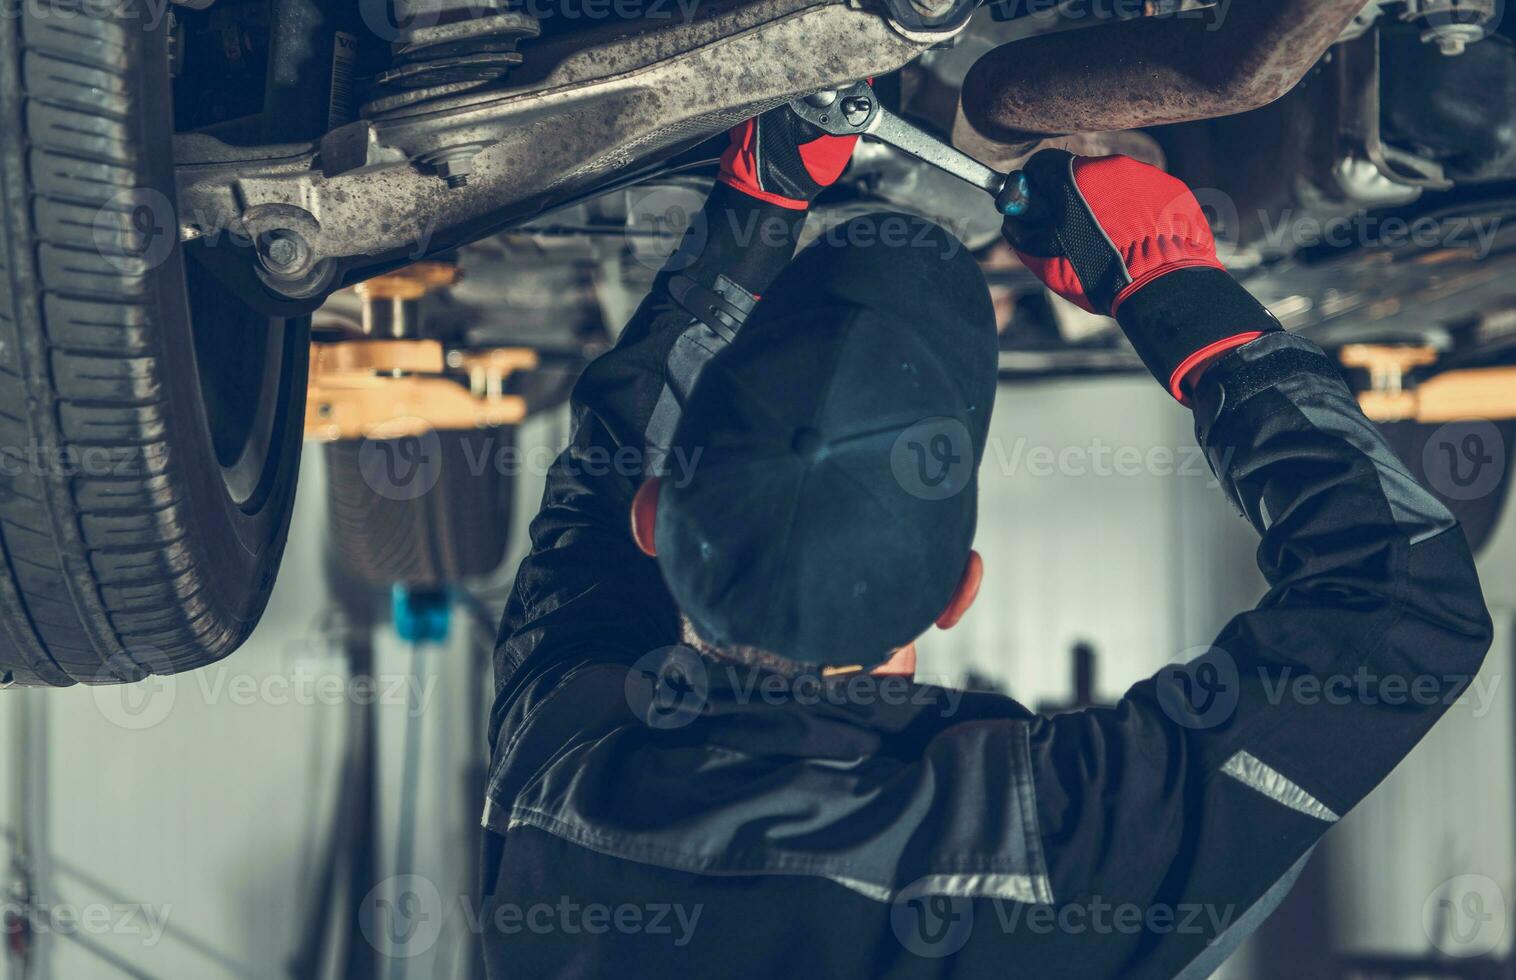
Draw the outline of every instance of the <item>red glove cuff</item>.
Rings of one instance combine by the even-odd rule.
[[[758,200],[792,210],[805,210],[810,203],[767,191],[762,188],[757,165],[758,157],[757,146],[758,132],[757,119],[747,120],[730,130],[730,143],[720,159],[718,181]]]
[[[767,125],[772,131],[766,135],[757,118],[747,120],[730,131],[730,144],[721,157],[718,180],[758,200],[792,210],[803,210],[809,207],[811,197],[837,180],[847,165],[858,140],[856,136],[839,137],[824,135],[794,145],[786,141],[794,139],[793,127],[780,126],[771,120]],[[808,196],[796,196],[797,191]]]
[[[1261,337],[1265,331],[1251,330],[1215,341],[1187,356],[1175,369],[1169,379],[1167,386],[1170,394],[1183,405],[1190,407],[1190,396],[1207,368],[1226,353]]]

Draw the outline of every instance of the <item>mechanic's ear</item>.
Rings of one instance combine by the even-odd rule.
[[[978,552],[971,550],[957,587],[947,606],[935,621],[938,628],[945,630],[954,627],[967,612],[977,597],[983,576],[983,561]]]
[[[631,509],[631,528],[633,536],[640,550],[649,557],[656,557],[655,536],[655,523],[661,480],[657,477],[649,477],[642,484],[635,495]]]

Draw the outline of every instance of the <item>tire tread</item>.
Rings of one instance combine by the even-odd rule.
[[[131,9],[111,16],[84,16],[74,3],[37,1],[18,16],[0,22],[0,129],[6,130],[5,165],[0,171],[0,447],[7,451],[0,474],[0,685],[136,679],[146,668],[158,673],[219,659],[240,643],[252,626],[214,607],[185,529],[192,519],[182,488],[182,460],[170,449],[168,396],[154,270],[133,248],[133,210],[118,195],[153,185],[148,163],[138,148],[144,122],[135,61],[156,51]],[[153,651],[153,663],[142,664],[142,649]]]

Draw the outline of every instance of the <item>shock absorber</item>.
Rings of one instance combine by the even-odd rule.
[[[523,57],[516,49],[519,41],[536,37],[540,30],[535,16],[508,9],[502,0],[391,0],[395,27],[390,66],[375,76],[361,113],[369,119],[382,119],[414,112],[437,99],[453,97],[498,85]],[[472,160],[489,142],[442,142],[413,159],[416,164],[437,174],[451,187],[464,187],[472,170]]]

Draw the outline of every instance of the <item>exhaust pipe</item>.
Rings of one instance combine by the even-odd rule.
[[[1332,44],[1363,6],[1363,0],[1238,0],[1220,27],[1192,17],[1145,18],[1103,27],[1043,35],[1001,45],[980,58],[966,76],[961,97],[962,118],[981,140],[1023,146],[1049,136],[1122,130],[1230,115],[1266,105],[1287,93]]]

